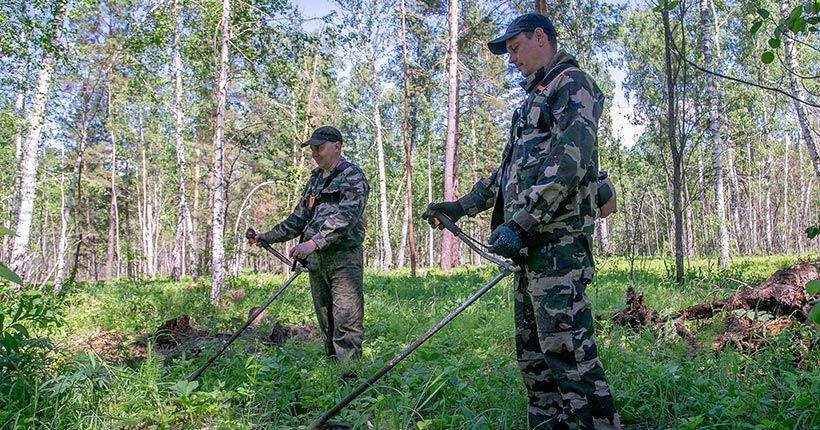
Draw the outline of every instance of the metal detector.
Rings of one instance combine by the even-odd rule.
[[[189,376],[188,381],[194,381],[244,332],[261,313],[289,287],[298,276],[307,270],[300,263],[291,261],[281,253],[274,249],[267,243],[263,241],[256,241],[259,245],[285,264],[293,268],[293,273],[277,291],[255,312],[251,315],[241,328],[236,331],[227,341],[217,353],[212,356],[196,371]],[[256,232],[250,227],[246,232],[246,238],[256,240]]]
[[[508,261],[500,259],[491,255],[482,249],[482,244],[466,234],[459,228],[445,215],[432,211],[430,214],[436,225],[440,224],[445,228],[465,242],[469,247],[478,252],[481,256],[499,266],[500,272],[484,286],[477,291],[442,320],[436,324],[359,386],[355,390],[316,420],[311,423],[307,430],[318,430],[347,405],[365,391],[384,375],[392,369],[437,332],[509,274],[521,270],[520,267]]]

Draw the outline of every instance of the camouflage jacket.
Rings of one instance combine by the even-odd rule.
[[[364,210],[369,192],[369,186],[363,172],[356,166],[347,162],[345,168],[343,159],[336,169],[344,168],[327,184],[321,167],[313,170],[304,192],[293,212],[284,220],[269,231],[257,237],[269,243],[281,242],[303,235],[303,241],[314,240],[319,250],[329,250],[350,249],[361,245],[364,239],[365,225]],[[308,207],[311,195],[316,196],[313,210]]]
[[[578,62],[571,56],[561,51],[556,54],[550,64],[529,76],[522,84],[527,93],[527,98],[514,116],[509,138],[502,155],[502,164],[492,175],[477,182],[469,193],[458,200],[470,217],[497,204],[495,199],[500,199],[497,211],[503,202],[503,222],[514,222],[527,233],[527,243],[549,241],[568,234],[592,234],[597,210],[596,202],[598,165],[597,129],[603,106],[603,95],[593,80],[584,72],[578,69]],[[570,66],[550,82],[544,82],[550,69],[564,63]]]

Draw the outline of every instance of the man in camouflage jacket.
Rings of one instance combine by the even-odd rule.
[[[314,306],[321,330],[325,338],[325,346],[327,354],[343,363],[361,354],[363,329],[363,244],[365,225],[364,210],[369,192],[369,186],[363,173],[359,168],[341,157],[342,135],[336,128],[327,126],[318,128],[303,146],[310,146],[318,167],[313,170],[302,196],[293,212],[283,221],[267,232],[257,235],[255,240],[270,243],[281,242],[301,236],[300,244],[291,249],[290,256],[303,262],[309,273]]]
[[[619,429],[620,424],[593,337],[591,305],[584,291],[595,275],[591,241],[596,214],[597,130],[603,104],[602,93],[592,79],[578,68],[576,59],[557,49],[555,28],[546,16],[528,13],[515,19],[504,34],[487,44],[494,55],[509,53],[509,60],[526,79],[522,84],[528,97],[514,115],[509,140],[503,152],[501,165],[490,177],[479,180],[470,192],[457,201],[430,204],[429,209],[443,212],[455,221],[464,215],[474,216],[485,209],[494,208],[492,231],[489,242],[493,252],[516,261],[525,269],[515,275],[515,314],[517,359],[528,393],[528,416],[531,429],[567,429],[572,428]]]

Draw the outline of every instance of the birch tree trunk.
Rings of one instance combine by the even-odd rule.
[[[382,253],[381,270],[389,270],[393,265],[392,247],[390,242],[386,182],[386,178],[382,132],[382,127],[380,110],[379,106],[380,102],[379,92],[380,86],[377,79],[374,90],[375,97],[373,111],[373,121],[375,129],[375,144],[377,151],[378,171],[379,193],[380,215],[380,227],[381,229],[380,238],[382,242]]]
[[[748,228],[747,229],[749,250],[749,254],[754,255],[758,254],[757,218],[755,209],[753,187],[755,182],[752,181],[752,179],[748,179],[746,188],[747,206],[747,218],[745,222]],[[753,172],[754,160],[751,137],[747,135],[747,163],[749,175]],[[759,182],[759,177],[756,181]]]
[[[431,148],[432,144],[428,138],[427,153],[427,190],[428,202],[433,202],[432,170],[432,150]],[[428,263],[428,267],[434,267],[434,229],[429,227],[427,242],[428,247],[427,251]]]
[[[453,201],[457,199],[457,158],[458,136],[458,43],[458,0],[448,0],[448,27],[449,31],[448,66],[448,100],[447,123],[443,179],[444,185],[443,193],[444,201]],[[449,231],[444,230],[441,245],[441,269],[447,271],[457,264],[458,256],[458,241]]]
[[[222,0],[221,34],[220,69],[216,96],[217,102],[216,107],[215,128],[213,141],[214,151],[213,166],[214,178],[212,190],[213,195],[212,240],[212,284],[210,292],[210,304],[215,305],[221,301],[225,278],[224,222],[224,198],[223,139],[229,63],[230,15],[230,0]]]
[[[709,108],[708,119],[708,133],[712,143],[712,161],[715,186],[716,215],[718,219],[719,237],[719,263],[722,268],[729,268],[729,235],[726,223],[726,213],[724,193],[723,146],[720,127],[719,108],[719,102],[713,75],[705,73],[706,85],[706,95]],[[715,70],[713,62],[713,46],[710,34],[710,13],[708,0],[699,0],[701,42],[703,47],[704,67],[709,70]],[[719,36],[715,33],[715,39]]]
[[[25,97],[27,84],[25,74],[28,59],[27,56],[21,56],[16,79],[16,90],[14,115],[17,122],[15,125],[15,167],[12,188],[12,193],[13,197],[10,202],[7,219],[4,222],[4,227],[11,229],[16,225],[19,213],[19,194],[14,191],[20,189],[21,162],[23,145],[23,135],[25,131]],[[3,257],[4,261],[8,261],[9,243],[10,236],[4,235],[2,241],[2,251],[0,257]],[[28,53],[27,35],[25,30],[25,26],[23,26],[19,36],[19,40],[20,46],[26,46],[25,52]],[[25,16],[26,10],[26,2],[22,2],[22,16]]]
[[[183,132],[184,122],[182,100],[183,96],[182,77],[182,67],[179,40],[182,23],[178,4],[178,0],[174,0],[174,7],[175,23],[173,45],[173,67],[175,78],[175,100],[174,107],[176,142],[175,146],[178,175],[178,214],[176,238],[173,247],[171,277],[175,281],[185,274],[185,266],[183,236],[187,237],[188,253],[192,276],[195,281],[198,277],[196,238],[194,234],[192,217],[187,203],[186,190],[186,169],[185,150],[183,138]]]
[[[816,177],[820,182],[820,156],[818,152],[817,144],[809,122],[810,114],[809,112],[810,108],[803,104],[795,100],[793,103],[796,114],[800,132],[800,137],[806,144],[812,163]],[[806,92],[797,75],[800,73],[800,69],[796,47],[794,40],[794,34],[787,30],[783,33],[782,38],[784,46],[786,63],[790,72],[788,73],[790,82],[791,92],[800,99],[807,100]],[[791,8],[789,4],[789,0],[780,0],[780,6],[781,14],[784,19],[789,15]],[[813,117],[816,119],[818,113],[814,112]]]
[[[786,136],[784,148],[783,173],[783,199],[782,203],[783,211],[783,226],[781,230],[782,247],[781,251],[785,253],[789,252],[789,185],[790,180],[789,175],[790,170],[789,161],[790,140],[787,134]]]
[[[114,259],[119,252],[117,240],[119,232],[118,219],[117,196],[116,180],[117,174],[117,165],[116,136],[114,130],[113,112],[111,99],[113,98],[111,82],[111,76],[109,76],[107,85],[108,89],[107,98],[107,117],[106,126],[109,132],[111,143],[111,164],[110,183],[109,224],[107,240],[107,244],[106,263],[104,271],[104,281],[109,283],[114,275],[114,270],[119,269],[114,267]],[[117,263],[120,261],[117,257]]]
[[[773,247],[773,217],[771,201],[771,191],[773,179],[772,176],[772,168],[773,158],[771,149],[769,149],[767,155],[766,172],[764,176],[764,202],[765,224],[764,231],[766,244],[766,253],[770,254],[774,252]]]
[[[142,129],[142,118],[140,118],[140,141],[142,142],[141,149],[141,169],[142,173],[141,181],[142,209],[141,213],[142,237],[143,250],[145,254],[146,264],[146,272],[149,277],[153,279],[157,273],[156,260],[157,256],[156,249],[156,243],[154,239],[155,231],[154,225],[155,203],[153,196],[149,190],[147,163],[146,152]]]
[[[21,147],[20,170],[20,185],[17,199],[19,208],[15,223],[14,235],[9,263],[9,269],[21,274],[28,257],[27,251],[32,221],[38,160],[37,155],[47,99],[54,66],[54,53],[58,48],[58,43],[61,36],[66,5],[66,0],[57,0],[54,11],[51,33],[48,46],[44,49],[31,112],[28,121],[28,129],[25,141]],[[17,288],[16,284],[12,284],[12,288]]]

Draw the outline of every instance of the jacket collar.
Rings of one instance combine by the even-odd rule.
[[[518,83],[528,93],[532,92],[535,88],[547,75],[549,71],[560,64],[569,63],[573,66],[578,67],[578,61],[571,55],[562,50],[557,52],[550,62],[545,66],[537,70],[523,80]]]

